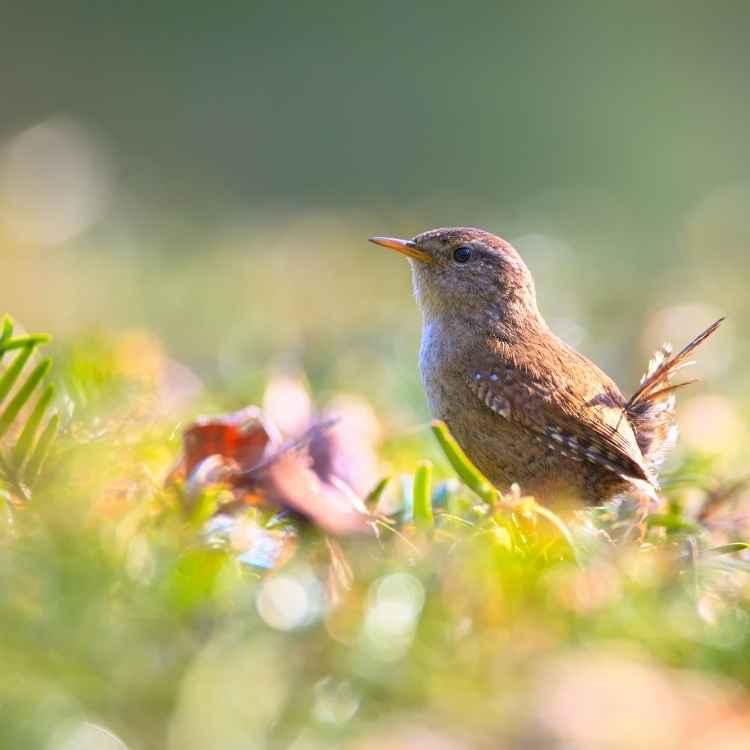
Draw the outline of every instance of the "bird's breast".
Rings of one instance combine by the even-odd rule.
[[[467,343],[465,333],[459,328],[439,320],[424,321],[420,350],[420,368],[422,380],[432,416],[449,421],[454,412],[467,407],[469,399],[473,398],[465,386],[466,373],[471,366],[465,355]]]

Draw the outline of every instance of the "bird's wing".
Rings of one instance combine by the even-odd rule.
[[[533,432],[539,441],[572,460],[597,464],[634,483],[644,482],[655,487],[656,481],[647,468],[624,408],[625,401],[615,383],[586,358],[559,342],[559,346],[543,352],[547,368],[534,367],[540,357],[519,357],[517,353],[499,344],[497,350],[485,359],[482,366],[466,374],[469,387],[484,404],[501,417]]]

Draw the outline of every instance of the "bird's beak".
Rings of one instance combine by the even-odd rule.
[[[369,238],[369,242],[394,250],[407,256],[423,262],[432,262],[432,257],[424,251],[418,248],[413,241],[395,238],[375,236]]]

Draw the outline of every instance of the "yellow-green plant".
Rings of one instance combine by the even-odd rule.
[[[50,338],[47,334],[15,335],[11,317],[5,316],[0,325],[0,488],[5,488],[15,500],[28,500],[59,428],[59,416],[51,407],[55,392],[53,384],[45,381],[51,365],[51,359],[47,357],[33,363],[32,358],[40,346],[49,342]]]

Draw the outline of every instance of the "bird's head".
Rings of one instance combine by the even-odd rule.
[[[476,228],[457,227],[435,229],[420,234],[409,240],[386,237],[370,237],[371,242],[407,255],[412,266],[415,292],[418,301],[425,315],[438,315],[459,310],[473,311],[480,310],[523,317],[531,313],[537,315],[534,283],[531,274],[516,250],[506,241],[488,232]]]

